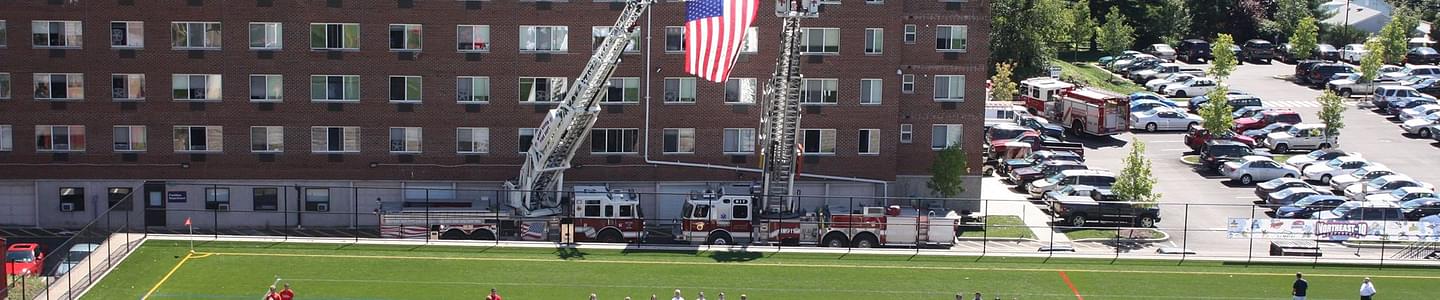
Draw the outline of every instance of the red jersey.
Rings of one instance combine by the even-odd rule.
[[[264,298],[267,300],[281,300],[281,297],[279,293],[270,293]]]
[[[293,291],[289,289],[286,289],[279,292],[279,300],[290,300],[294,299],[294,295]]]
[[[502,298],[500,295],[491,293],[489,296],[487,296],[486,300],[502,300]]]

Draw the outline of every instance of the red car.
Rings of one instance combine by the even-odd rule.
[[[1218,137],[1214,137],[1210,132],[1201,128],[1195,127],[1186,133],[1184,141],[1187,146],[1194,150],[1199,150],[1207,142]],[[1255,147],[1255,139],[1235,133],[1234,130],[1223,134],[1217,138],[1225,140],[1235,141],[1251,147]]]
[[[1250,118],[1240,118],[1234,120],[1235,131],[1242,132],[1249,130],[1264,128],[1270,124],[1279,122],[1284,123],[1297,124],[1301,123],[1301,117],[1299,113],[1289,109],[1270,109]]]
[[[4,263],[4,267],[7,275],[17,276],[24,275],[39,274],[44,255],[39,250],[39,245],[35,243],[18,243],[10,246],[6,254],[6,259]]]

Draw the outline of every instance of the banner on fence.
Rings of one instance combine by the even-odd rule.
[[[1264,239],[1293,239],[1335,241],[1357,240],[1376,241],[1384,240],[1391,241],[1440,241],[1440,222],[1386,221],[1324,220],[1298,219],[1266,219],[1232,218],[1227,223],[1227,237],[1235,239],[1257,238]]]

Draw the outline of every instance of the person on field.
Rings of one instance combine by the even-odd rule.
[[[1296,275],[1296,279],[1292,285],[1292,295],[1294,300],[1305,300],[1306,298],[1308,287],[1308,281],[1306,281],[1301,273],[1297,272]]]
[[[717,294],[718,300],[724,300],[726,299],[725,294],[726,293],[720,292],[719,291],[718,296]]]
[[[1360,300],[1371,300],[1377,292],[1370,277],[1363,278],[1362,284],[1360,288]]]
[[[698,291],[698,296],[694,299],[697,300],[707,300],[703,292],[704,291],[700,291],[699,293]]]
[[[589,296],[589,300],[597,300],[597,295],[595,293],[591,293]]]
[[[279,294],[276,290],[274,286],[270,286],[266,295],[265,296],[265,300],[279,300],[281,299]]]
[[[680,289],[676,289],[674,292],[674,295],[671,300],[686,300],[683,297]]]
[[[973,300],[984,300],[982,295],[981,293],[977,291],[974,295]]]
[[[280,300],[294,300],[294,293],[289,284],[287,283],[283,285],[283,289],[279,292],[279,296]]]
[[[485,300],[503,300],[502,296],[499,295],[497,289],[495,288],[491,288],[490,291],[489,295],[486,296]]]

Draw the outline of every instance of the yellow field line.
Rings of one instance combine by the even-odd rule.
[[[153,295],[158,289],[162,285],[182,266],[189,260],[193,258],[197,259],[211,256],[215,253],[207,253],[197,256],[195,252],[190,252],[183,258],[168,272],[141,298],[142,300],[147,299]]]
[[[464,261],[540,262],[565,263],[635,264],[664,265],[716,265],[739,266],[782,267],[854,268],[859,269],[899,269],[924,270],[1004,271],[1039,272],[1064,272],[1122,273],[1143,274],[1215,275],[1270,276],[1294,276],[1294,273],[1221,272],[1201,271],[1165,271],[1143,270],[1103,270],[1069,269],[1015,268],[973,267],[892,266],[874,265],[805,264],[783,263],[737,263],[703,262],[647,261],[603,260],[570,260],[527,258],[461,257],[390,256],[372,255],[341,255],[319,254],[219,252],[209,254],[220,256],[256,256],[373,259],[453,260]],[[1340,274],[1306,273],[1305,276],[1318,277],[1349,277],[1365,276],[1377,278],[1412,279],[1440,279],[1440,276],[1388,275],[1360,275]]]

